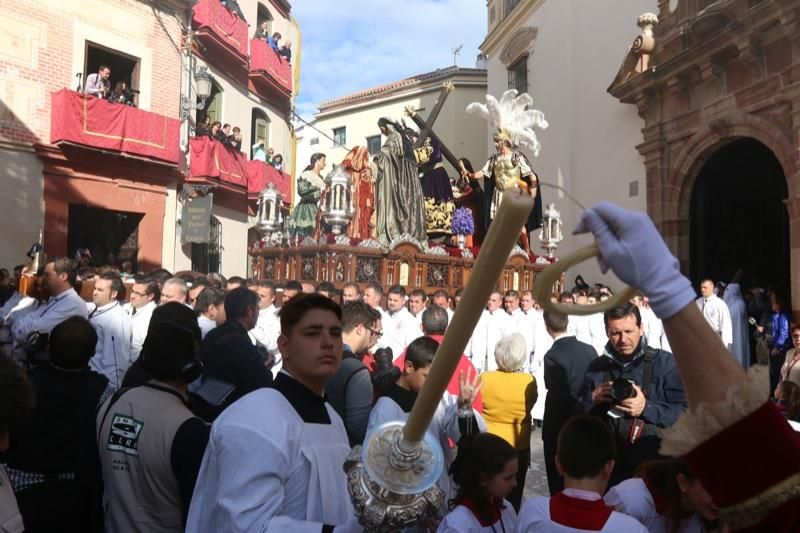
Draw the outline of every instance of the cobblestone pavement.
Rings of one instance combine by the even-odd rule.
[[[549,496],[549,491],[547,481],[543,455],[543,449],[541,437],[541,428],[535,428],[531,435],[531,463],[526,478],[523,496],[523,501],[528,498],[535,496]]]

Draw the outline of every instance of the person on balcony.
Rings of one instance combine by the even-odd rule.
[[[284,43],[280,48],[279,54],[284,57],[287,63],[291,63],[292,52],[291,49],[291,41],[287,39]]]
[[[84,93],[90,95],[100,98],[106,98],[110,92],[110,83],[109,81],[111,69],[105,65],[100,65],[97,73],[94,73],[87,76]]]
[[[246,22],[246,20],[237,0],[221,0],[220,4],[221,3],[229,12],[243,21]]]
[[[219,121],[214,121],[211,127],[207,134],[211,139],[218,139],[221,133],[221,129],[222,125]]]
[[[232,135],[231,132],[231,128],[230,124],[225,123],[222,127],[222,129],[217,131],[214,135],[214,138],[218,141],[224,144],[227,143],[228,138]]]
[[[265,20],[260,23],[258,28],[257,28],[253,38],[262,40],[267,43],[269,39],[269,20]]]
[[[195,133],[195,137],[208,136],[211,132],[212,125],[210,117],[206,115],[201,123],[196,126]]]
[[[277,170],[282,172],[283,170],[283,159],[281,154],[277,154],[272,157],[271,162],[272,166]]]
[[[113,90],[109,97],[109,101],[112,102],[135,107],[134,100],[134,96],[133,92],[124,81],[117,81]]]
[[[241,151],[242,136],[241,131],[239,127],[233,127],[232,134],[227,137],[224,143],[227,147],[235,151]]]
[[[263,139],[259,139],[252,147],[252,160],[257,161],[261,161],[267,163],[267,155],[265,151],[264,144],[265,144]]]
[[[274,32],[272,36],[268,38],[267,42],[271,48],[275,51],[276,54],[280,54],[279,42],[282,37],[280,33]]]
[[[294,209],[291,215],[298,237],[311,236],[316,225],[318,205],[321,194],[326,186],[321,174],[326,165],[326,156],[322,153],[314,153],[310,159],[310,163],[304,170],[297,182],[297,190],[300,197],[300,202]]]

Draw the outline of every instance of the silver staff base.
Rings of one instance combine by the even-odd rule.
[[[429,432],[421,442],[410,442],[402,438],[404,422],[389,422],[374,429],[367,435],[364,446],[354,446],[344,466],[348,479],[348,488],[357,518],[367,533],[391,531],[411,525],[419,520],[437,516],[443,504],[445,495],[437,484],[442,472],[444,460],[441,446]]]

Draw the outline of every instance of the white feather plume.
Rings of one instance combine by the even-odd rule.
[[[528,146],[536,157],[540,153],[541,147],[533,127],[545,129],[549,126],[542,111],[529,108],[533,102],[532,97],[526,93],[519,95],[515,88],[504,92],[499,101],[491,95],[486,95],[486,104],[477,102],[469,104],[466,109],[467,113],[479,115],[487,119],[492,126],[498,130],[504,130],[510,134],[514,144]]]

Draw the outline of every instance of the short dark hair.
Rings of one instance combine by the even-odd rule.
[[[48,350],[51,364],[64,369],[81,369],[86,368],[90,359],[94,356],[98,339],[97,332],[87,319],[80,316],[71,316],[54,327],[49,336]]]
[[[326,292],[331,295],[336,292],[336,288],[331,282],[323,281],[318,284],[315,290],[317,292]]]
[[[276,285],[272,281],[261,279],[252,279],[248,285],[248,287],[266,288],[271,290],[274,295],[276,292]]]
[[[605,311],[604,316],[604,323],[607,329],[610,320],[616,320],[624,318],[631,315],[635,317],[637,326],[641,326],[641,315],[639,309],[635,304],[630,303],[626,303],[619,306],[611,308]]]
[[[134,284],[141,284],[146,285],[145,294],[154,296],[154,301],[157,303],[160,299],[160,290],[159,285],[156,279],[150,275],[138,275],[134,277]]]
[[[286,290],[293,290],[297,291],[301,293],[303,292],[303,287],[301,283],[296,280],[292,280],[285,283],[283,289]]]
[[[9,428],[17,425],[25,419],[33,409],[34,404],[35,392],[33,387],[27,378],[25,371],[14,363],[6,354],[4,350],[0,347],[0,432],[5,432]]]
[[[239,285],[241,287],[246,287],[247,282],[243,277],[239,276],[233,276],[229,278],[228,277],[226,284],[226,285],[235,284]]]
[[[567,331],[569,320],[568,315],[555,311],[546,311],[543,312],[543,317],[546,327],[555,332],[563,332]]]
[[[256,293],[245,287],[241,286],[231,290],[227,294],[224,300],[224,307],[226,315],[226,320],[235,320],[245,317],[249,308],[253,308],[258,309],[259,305],[259,298]]]
[[[324,296],[314,293],[309,294],[301,293],[291,299],[279,309],[278,315],[280,319],[281,329],[281,333],[288,336],[292,330],[302,319],[309,311],[316,309],[324,310],[333,312],[341,322],[342,318],[342,309],[340,305],[333,300]]]
[[[353,282],[348,282],[342,287],[342,291],[343,290],[349,287],[355,288],[357,292],[360,292],[360,288],[359,288],[358,284],[357,284]]]
[[[188,307],[178,302],[168,302],[153,311],[140,357],[142,367],[158,380],[174,380],[180,378],[180,366],[199,357],[199,347],[202,336],[195,313]]]
[[[111,282],[111,290],[117,293],[116,301],[124,301],[126,296],[126,289],[122,281],[121,277],[117,274],[113,272],[109,271],[105,271],[97,276],[101,279],[106,280]]]
[[[359,324],[369,328],[373,327],[381,317],[379,312],[361,301],[353,301],[345,304],[342,308],[342,315],[341,319],[342,325],[342,329],[344,333],[349,333],[355,329]]]
[[[374,283],[369,283],[365,286],[365,290],[368,289],[372,288],[374,291],[382,296],[384,292],[383,288],[380,284]]]
[[[422,330],[424,334],[428,335],[439,334],[444,334],[449,322],[448,314],[446,309],[437,305],[432,305],[424,310],[421,317]]]
[[[518,291],[511,289],[512,290],[507,290],[504,295],[504,297],[513,297],[519,299],[520,295]]]
[[[171,272],[163,268],[159,268],[151,272],[149,276],[157,282],[159,286],[162,286],[165,282],[173,277]]]
[[[406,350],[406,362],[410,362],[415,370],[429,366],[432,362],[439,346],[439,343],[430,337],[424,336],[416,339],[409,344]]]
[[[225,277],[218,273],[214,272],[215,273],[209,273],[206,277],[209,281],[212,284],[218,288],[225,289],[225,284],[226,286],[227,281]]]
[[[98,67],[98,72],[102,72],[102,71],[110,68],[107,65],[103,64],[102,64]]]
[[[616,446],[614,436],[606,424],[596,416],[580,415],[572,418],[563,426],[558,435],[557,448],[558,459],[565,474],[576,479],[591,478],[599,475],[605,465],[616,457]]]
[[[199,315],[208,310],[210,305],[218,306],[224,304],[226,297],[226,292],[213,286],[206,286],[196,299],[194,308],[195,312]]]
[[[74,261],[67,257],[56,257],[49,260],[48,263],[53,263],[56,274],[67,274],[67,281],[70,286],[74,286],[76,282],[77,271],[76,270]]]
[[[389,287],[388,294],[392,294],[399,295],[403,297],[407,296],[406,295],[406,292],[404,288],[400,285],[396,284]]]
[[[572,292],[567,291],[563,291],[565,292],[560,293],[558,300],[560,301],[567,298],[574,300],[574,296]]]
[[[421,298],[423,302],[427,301],[427,293],[422,289],[418,288],[411,291],[410,296],[412,296],[421,297]]]

